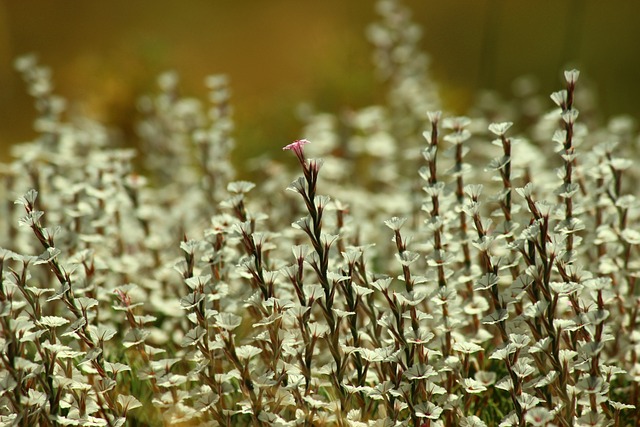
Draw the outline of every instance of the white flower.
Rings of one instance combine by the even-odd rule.
[[[574,69],[571,70],[565,71],[564,74],[565,79],[569,85],[575,85],[575,84],[579,77],[581,71]]]
[[[503,122],[499,123],[494,123],[490,124],[488,128],[490,132],[494,133],[495,135],[500,136],[504,135],[506,132],[513,124],[512,122]]]
[[[400,230],[404,224],[406,222],[407,218],[403,218],[393,217],[389,220],[384,220],[384,224],[391,229],[391,230],[396,231]]]
[[[562,91],[553,92],[550,97],[554,102],[557,105],[562,108],[566,105],[568,97],[567,91],[565,90],[560,90]]]
[[[428,111],[427,114],[429,121],[433,124],[437,124],[439,121],[441,117],[441,111]]]

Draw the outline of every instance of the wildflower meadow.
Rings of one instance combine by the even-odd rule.
[[[465,116],[449,115],[443,108],[424,53],[417,47],[421,31],[399,0],[380,0],[377,21],[368,29],[376,68],[387,91],[385,102],[343,114],[306,110],[298,141],[269,141],[275,149],[240,179],[230,156],[236,146],[229,82],[224,75],[207,76],[204,99],[182,95],[177,73],[161,74],[156,91],[140,100],[137,149],[116,145],[108,128],[87,117],[67,114],[65,100],[53,90],[53,74],[31,54],[14,62],[35,105],[37,138],[12,147],[12,161],[0,167],[0,426],[419,426],[640,426],[640,283],[640,203],[637,197],[639,136],[632,120],[617,116],[603,123],[578,70],[563,71],[556,93],[542,94],[524,88],[518,100],[480,103]]]

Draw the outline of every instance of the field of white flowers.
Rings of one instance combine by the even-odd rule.
[[[307,113],[299,141],[280,141],[278,156],[255,163],[252,182],[237,179],[230,155],[235,146],[228,83],[224,76],[207,77],[208,101],[181,96],[178,77],[170,72],[158,78],[158,92],[140,100],[139,150],[117,147],[109,130],[86,117],[69,117],[64,99],[54,93],[50,72],[31,55],[15,62],[35,103],[37,139],[14,147],[12,162],[1,167],[0,248],[0,426],[241,426],[640,426],[640,352],[639,208],[636,196],[638,139],[633,122],[621,117],[597,124],[588,91],[581,89],[578,70],[569,70],[551,97],[522,87],[522,98],[508,103],[485,102],[465,118],[441,112],[436,85],[429,77],[426,58],[416,46],[421,32],[398,1],[379,1],[380,19],[369,32],[375,51],[375,63],[388,88],[387,102],[344,115]]]

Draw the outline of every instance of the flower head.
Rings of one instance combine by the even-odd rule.
[[[503,136],[506,132],[513,124],[512,122],[503,122],[501,123],[494,123],[490,124],[488,128],[490,132],[491,132],[498,136]]]
[[[310,143],[310,141],[306,139],[302,139],[298,140],[295,140],[294,142],[283,147],[283,150],[292,150],[296,155],[302,164],[303,162],[304,164],[304,155],[303,146],[306,144]]]
[[[564,72],[565,79],[569,85],[574,86],[580,74],[580,70],[573,69]]]

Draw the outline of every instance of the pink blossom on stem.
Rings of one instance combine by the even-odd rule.
[[[123,306],[128,307],[131,305],[131,300],[130,296],[121,290],[119,289],[115,289],[114,292],[117,296],[120,301],[123,305]]]
[[[306,144],[310,143],[310,141],[306,139],[301,139],[299,140],[295,140],[294,142],[283,147],[283,150],[290,150],[294,151],[294,152],[302,164],[303,162],[304,164],[304,157],[303,146]]]

